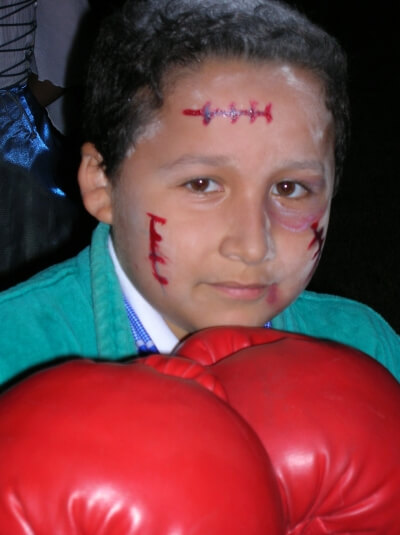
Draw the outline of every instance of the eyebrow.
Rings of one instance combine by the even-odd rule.
[[[219,166],[224,166],[232,164],[232,159],[222,155],[212,155],[190,154],[186,154],[173,161],[165,164],[160,167],[163,169],[168,170],[177,167],[186,165],[199,164],[207,165],[216,167]]]
[[[193,154],[185,154],[173,161],[165,164],[160,167],[164,170],[169,170],[180,166],[201,164],[216,167],[228,166],[234,164],[233,159],[223,155],[213,155]],[[280,168],[286,170],[313,170],[323,174],[325,173],[325,167],[324,163],[318,160],[286,160],[279,165]]]
[[[161,168],[166,170],[183,165],[191,165],[200,164],[214,166],[214,167],[230,165],[234,162],[232,159],[222,155],[209,156],[202,154],[185,154],[175,160],[162,165]],[[311,169],[323,173],[325,172],[325,165],[321,162],[317,160],[287,160],[281,163],[280,167],[287,170],[306,169]]]
[[[300,170],[305,169],[314,170],[323,173],[325,172],[325,167],[324,163],[318,160],[303,160],[305,161],[299,160],[300,161],[292,160],[288,160],[283,163],[282,168],[290,170]]]

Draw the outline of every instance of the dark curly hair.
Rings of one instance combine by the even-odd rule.
[[[347,141],[349,117],[347,87],[347,64],[345,54],[335,39],[311,22],[296,10],[277,0],[128,0],[121,9],[105,20],[99,33],[89,65],[84,122],[85,139],[92,142],[102,155],[104,168],[109,178],[115,178],[129,148],[133,146],[145,127],[162,106],[168,75],[174,69],[198,64],[208,57],[227,58],[240,58],[250,61],[271,61],[286,62],[310,70],[324,83],[326,107],[333,113],[335,128],[336,182],[341,173]]]

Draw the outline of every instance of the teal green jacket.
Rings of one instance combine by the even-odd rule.
[[[25,371],[44,363],[72,356],[117,360],[137,354],[126,313],[119,285],[107,247],[109,227],[100,223],[94,232],[91,245],[74,258],[46,270],[31,279],[0,294],[0,383],[4,383]],[[344,298],[304,291],[289,307],[273,320],[273,328],[340,342],[359,349],[377,359],[400,380],[400,338],[378,314],[364,305]]]

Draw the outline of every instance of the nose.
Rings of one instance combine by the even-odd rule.
[[[226,231],[220,245],[220,251],[221,255],[232,260],[240,261],[246,264],[257,264],[274,258],[276,250],[270,222],[264,204],[259,202],[247,202],[243,201],[236,206],[230,206],[230,213],[226,218]]]

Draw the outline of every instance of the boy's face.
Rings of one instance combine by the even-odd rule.
[[[261,326],[288,306],[307,285],[319,259],[327,229],[334,176],[334,140],[331,114],[326,109],[320,83],[311,75],[297,68],[274,64],[254,65],[239,61],[221,62],[207,61],[199,70],[181,76],[167,95],[161,113],[122,164],[121,174],[111,192],[113,239],[120,262],[134,285],[153,306],[160,311],[174,333],[180,338],[190,332],[213,325]]]

